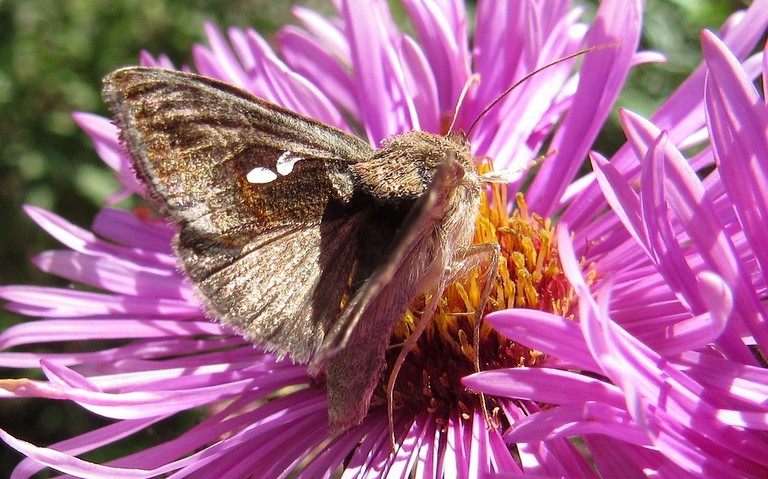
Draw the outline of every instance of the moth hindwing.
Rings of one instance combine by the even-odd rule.
[[[435,288],[450,265],[470,245],[481,191],[467,143],[458,135],[440,136],[414,131],[387,139],[377,151],[357,137],[265,101],[232,86],[198,75],[155,68],[136,67],[117,70],[105,78],[103,96],[113,113],[137,175],[159,212],[178,228],[174,246],[184,272],[193,283],[209,315],[256,344],[301,363],[311,362],[312,373],[326,372],[331,426],[340,430],[360,422],[367,412],[370,398],[382,372],[390,331],[416,294]]]

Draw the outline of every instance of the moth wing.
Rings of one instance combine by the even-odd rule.
[[[343,208],[352,187],[347,165],[367,159],[373,151],[366,142],[342,131],[271,104],[227,84],[193,74],[155,68],[120,69],[105,78],[103,96],[113,112],[137,175],[147,187],[147,194],[166,218],[180,226],[175,246],[183,268],[195,284],[211,315],[255,342],[281,353],[290,353],[296,361],[305,362],[316,351],[336,318],[357,250],[356,233],[359,222],[354,212],[335,211]],[[248,179],[253,172],[271,172],[275,178]],[[288,155],[290,169],[277,164]]]
[[[346,175],[345,164],[365,161],[373,151],[363,140],[330,126],[272,104],[230,85],[194,74],[157,68],[134,67],[117,70],[105,78],[103,96],[113,113],[125,144],[133,160],[136,173],[148,188],[148,195],[167,217],[179,223],[196,221],[204,217],[210,217],[211,234],[231,233],[231,240],[246,239],[237,232],[243,228],[270,230],[276,226],[304,224],[308,221],[317,220],[328,200],[329,174]],[[297,160],[292,168],[301,174],[279,175],[277,162],[285,153]],[[274,172],[276,180],[260,183],[248,181],[248,174],[256,169]],[[293,201],[298,193],[302,193],[303,202]]]
[[[323,352],[331,354],[343,347],[366,308],[396,276],[399,271],[408,263],[409,255],[418,254],[416,245],[423,240],[425,235],[431,235],[437,221],[431,214],[438,203],[440,198],[446,196],[446,189],[457,183],[456,174],[463,175],[463,171],[456,167],[455,161],[448,158],[436,170],[429,187],[413,206],[406,217],[393,242],[393,246],[386,258],[376,270],[371,277],[356,293],[350,302],[345,308],[341,318],[327,335],[323,344]]]
[[[186,271],[195,282],[198,291],[209,311],[209,315],[238,331],[246,339],[277,353],[289,353],[294,361],[305,363],[319,349],[326,333],[338,319],[342,300],[349,287],[348,279],[357,262],[359,217],[351,216],[313,226],[274,230],[260,235],[238,250],[223,248],[216,238],[203,238],[195,228],[183,227],[176,240],[176,251]]]
[[[406,217],[394,240],[392,249],[367,282],[357,291],[330,332],[310,365],[310,370],[319,370],[326,366],[330,422],[334,429],[343,430],[362,421],[367,413],[371,396],[385,368],[384,356],[392,329],[405,312],[416,292],[414,288],[437,288],[444,272],[438,263],[432,264],[438,268],[419,272],[429,275],[429,279],[413,277],[413,266],[435,253],[424,250],[425,244],[434,245],[433,234],[441,218],[434,213],[441,198],[446,196],[448,189],[454,187],[464,172],[450,156],[437,168],[430,186],[414,205]]]

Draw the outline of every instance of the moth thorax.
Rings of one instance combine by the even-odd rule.
[[[401,200],[415,200],[421,197],[431,185],[436,172],[450,158],[460,166],[462,175],[453,175],[459,181],[468,170],[474,174],[471,157],[467,144],[457,136],[453,135],[446,137],[419,131],[413,131],[391,137],[384,140],[380,148],[376,150],[370,160],[352,165],[352,169],[362,190],[383,202],[395,202]],[[454,188],[456,183],[444,186]]]

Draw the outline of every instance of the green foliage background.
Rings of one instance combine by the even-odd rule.
[[[49,209],[86,228],[106,197],[119,189],[109,169],[100,162],[87,136],[71,121],[71,111],[86,111],[107,115],[99,95],[101,77],[119,66],[135,64],[142,48],[154,54],[167,53],[177,66],[191,62],[191,46],[204,40],[202,21],[210,18],[218,26],[252,27],[268,36],[284,23],[292,22],[288,2],[261,0],[196,0],[188,2],[123,0],[0,0],[0,226],[0,284],[65,284],[35,270],[28,261],[34,254],[60,246],[25,217],[20,206],[28,203]],[[645,23],[644,48],[663,51],[670,62],[637,67],[619,103],[625,107],[648,115],[701,61],[697,35],[701,28],[717,28],[730,12],[745,6],[741,1],[649,0]],[[47,401],[3,401],[0,410],[0,426],[22,438],[42,446],[91,429],[93,417],[73,406]],[[624,139],[615,122],[607,127],[596,149],[610,154]],[[123,445],[127,451],[139,448],[144,440],[157,441],[193,418],[177,418],[167,432],[151,431],[154,436]],[[0,445],[0,477],[6,477],[19,458],[16,453]],[[23,319],[0,312],[0,330]],[[326,2],[318,0],[299,2],[324,11],[330,11]],[[0,378],[19,373],[0,370]],[[108,458],[90,454],[89,459],[102,461]]]

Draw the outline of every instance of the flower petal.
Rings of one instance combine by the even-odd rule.
[[[765,216],[768,209],[768,138],[765,133],[768,119],[765,102],[761,100],[752,82],[738,62],[719,39],[706,30],[702,35],[702,46],[709,73],[707,78],[706,95],[708,122],[718,162],[718,170],[749,241],[763,272],[768,271],[768,245],[764,240],[768,233]]]
[[[134,193],[140,193],[145,190],[137,181],[124,150],[119,141],[117,128],[110,120],[94,114],[82,112],[74,112],[72,116],[75,122],[90,136],[98,155],[109,167],[116,171],[120,180],[128,190]]]
[[[16,438],[0,428],[0,437],[7,444],[25,456],[39,463],[66,474],[70,474],[76,477],[86,477],[96,479],[134,479],[155,477],[156,473],[148,470],[115,468],[101,465],[79,459],[75,457],[50,448],[41,448]]]
[[[282,29],[278,34],[281,50],[287,64],[295,71],[303,76],[311,83],[316,85],[323,84],[322,89],[334,103],[354,117],[360,118],[360,111],[355,94],[353,80],[342,63],[314,39],[302,30],[288,26]]]
[[[532,209],[546,216],[550,216],[561,207],[559,201],[562,194],[575,175],[609,112],[627,75],[638,44],[641,31],[642,1],[632,0],[628,1],[606,1],[601,3],[594,23],[587,36],[587,45],[615,44],[619,47],[593,51],[585,56],[578,87],[570,113],[552,142],[551,148],[559,150],[559,154],[543,163],[532,184],[526,198]]]
[[[382,0],[376,0],[367,2],[344,1],[342,7],[346,32],[351,48],[353,67],[356,75],[354,79],[358,98],[365,101],[368,108],[362,109],[363,121],[369,141],[376,146],[383,139],[398,133],[415,129],[417,120],[414,116],[405,84],[404,72],[398,58],[393,23],[385,4]]]

